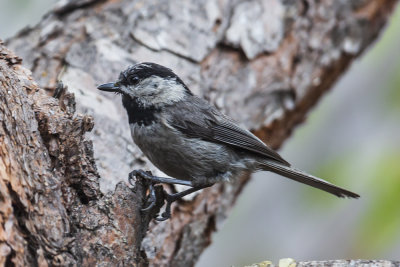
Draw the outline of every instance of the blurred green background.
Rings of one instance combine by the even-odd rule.
[[[321,260],[346,258],[385,259],[400,259],[400,8],[398,7],[387,26],[376,43],[359,58],[312,112],[306,121],[293,134],[284,145],[280,153],[297,167],[356,192],[363,196],[358,200],[338,199],[320,191],[299,184],[269,173],[257,173],[245,189],[224,225],[214,237],[212,244],[201,257],[197,267],[216,266],[240,266],[265,260],[277,261],[281,258],[289,257],[299,260]],[[0,0],[0,38],[4,40],[14,34],[25,26],[35,24],[51,7],[57,1],[51,0],[32,1],[28,0],[16,0],[10,1]]]
[[[255,175],[240,197],[230,216],[222,228],[214,238],[212,245],[204,253],[198,266],[240,266],[264,260],[272,260],[276,262],[281,258],[289,257],[300,260],[355,259],[400,259],[400,8],[398,7],[378,39],[351,67],[331,90],[310,113],[306,122],[299,126],[280,151],[284,158],[297,167],[315,175],[326,179],[360,194],[360,200],[338,199],[315,189],[297,184],[270,173],[260,173]]]

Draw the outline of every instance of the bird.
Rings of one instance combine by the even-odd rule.
[[[164,193],[167,204],[164,212],[157,220],[161,221],[171,218],[171,204],[186,195],[221,182],[233,180],[243,174],[259,171],[268,171],[327,192],[340,197],[359,198],[359,195],[297,169],[252,133],[224,114],[207,101],[193,94],[186,84],[171,69],[155,63],[145,62],[132,65],[121,72],[118,79],[114,82],[102,84],[97,87],[100,91],[113,92],[122,96],[122,105],[126,110],[132,138],[134,142],[148,159],[160,170],[172,178],[154,176],[150,173],[142,170],[133,170],[129,175],[130,180],[138,176],[149,180],[153,183],[181,184],[192,187],[184,191],[173,194]],[[155,200],[154,188],[151,184],[150,191],[151,204],[142,210],[147,210],[154,206]]]

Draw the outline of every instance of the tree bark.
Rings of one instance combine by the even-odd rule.
[[[136,62],[153,61],[170,67],[186,82],[193,92],[206,98],[248,128],[276,150],[289,135],[293,128],[304,120],[307,113],[355,59],[375,40],[396,5],[396,0],[323,1],[304,0],[300,1],[273,0],[269,1],[120,1],[72,0],[59,2],[34,28],[26,28],[5,44],[22,58],[18,58],[1,44],[0,53],[0,119],[2,123],[0,129],[0,261],[3,265],[30,266],[115,266],[131,265],[144,266],[193,266],[202,252],[211,242],[211,236],[225,218],[249,177],[242,177],[233,183],[219,184],[204,190],[193,199],[174,205],[172,220],[160,223],[151,220],[159,210],[161,203],[147,213],[139,211],[144,206],[147,187],[139,179],[131,189],[126,182],[129,171],[141,168],[160,174],[131,142],[125,111],[121,107],[119,96],[111,97],[96,90],[96,84],[114,81],[121,70]],[[69,89],[56,86],[60,79]]]

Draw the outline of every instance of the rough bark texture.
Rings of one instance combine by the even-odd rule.
[[[211,240],[211,235],[225,218],[249,177],[242,177],[234,183],[217,185],[205,190],[193,199],[174,206],[172,219],[162,223],[151,222],[160,205],[148,213],[140,213],[147,187],[139,180],[132,189],[125,183],[131,169],[144,168],[159,174],[132,143],[125,114],[118,96],[111,97],[96,90],[96,84],[113,81],[126,66],[141,61],[153,61],[174,69],[194,92],[208,99],[223,111],[253,131],[274,148],[278,148],[297,124],[303,121],[307,112],[331,86],[350,64],[378,35],[395,5],[395,0],[323,1],[304,0],[238,1],[211,0],[201,1],[118,1],[73,0],[60,2],[36,27],[25,29],[6,44],[24,60],[23,65],[32,71],[33,82],[28,70],[20,66],[21,59],[2,46],[0,50],[0,175],[0,263],[36,266],[56,265],[103,266],[117,265],[192,266]],[[53,98],[57,80],[61,80],[69,87]]]

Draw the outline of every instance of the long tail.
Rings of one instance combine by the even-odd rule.
[[[293,168],[288,166],[285,166],[277,162],[269,161],[265,161],[267,162],[263,162],[263,169],[270,171],[291,179],[311,186],[322,190],[337,196],[340,197],[358,198],[361,197],[357,194],[347,190],[334,185],[326,181]]]

